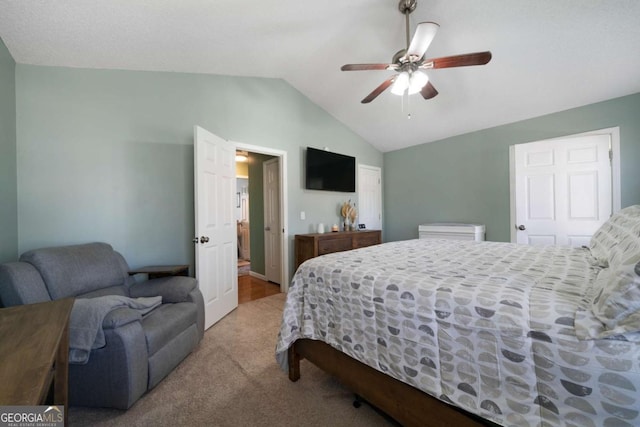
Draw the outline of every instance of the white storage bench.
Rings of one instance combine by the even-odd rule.
[[[418,227],[419,238],[422,239],[428,238],[437,239],[471,240],[480,241],[485,241],[485,226],[480,224],[446,223],[431,223],[429,224],[423,224]]]

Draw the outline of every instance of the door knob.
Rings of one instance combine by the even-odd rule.
[[[270,227],[266,226],[268,227],[265,227],[265,231],[270,231]]]
[[[200,241],[200,243],[204,244],[205,243],[209,242],[209,238],[205,236],[201,236]]]
[[[194,237],[196,238],[192,239],[192,242],[197,244],[199,241],[198,237]]]
[[[526,228],[524,225],[518,225],[520,226],[516,226],[517,230],[523,231],[527,229]]]

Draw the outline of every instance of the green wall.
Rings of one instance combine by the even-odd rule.
[[[379,152],[282,80],[193,74],[59,68],[15,64],[4,46],[0,46],[0,163],[0,197],[0,257],[13,260],[19,253],[36,247],[101,240],[109,242],[124,254],[132,267],[158,263],[193,263],[193,126],[197,124],[229,140],[287,151],[289,220],[288,239],[291,266],[293,254],[293,234],[313,231],[316,223],[338,223],[338,205],[355,195],[304,190],[303,163],[305,147],[328,147],[333,151],[356,156],[359,163],[384,167],[385,241],[416,238],[419,223],[442,221],[477,222],[486,224],[488,240],[509,241],[509,196],[508,149],[510,145],[616,126],[620,127],[622,159],[622,206],[640,203],[640,169],[636,165],[640,156],[640,94],[634,95],[388,153]],[[305,211],[307,220],[300,220],[300,211]]]
[[[328,147],[334,151],[356,156],[359,162],[382,167],[383,155],[281,79],[248,78],[197,74],[81,69],[36,66],[17,64],[16,71],[18,206],[20,252],[43,246],[105,240],[122,252],[132,267],[161,263],[193,263],[194,254],[193,165],[193,126],[198,125],[226,139],[287,152],[290,260],[293,256],[293,234],[307,232],[312,222],[333,222],[337,220],[337,205],[348,196],[338,193],[309,192],[303,189],[301,176],[305,146]],[[301,209],[308,213],[305,222],[299,219]]]
[[[0,262],[13,261],[18,258],[18,231],[17,208],[17,183],[16,160],[16,111],[15,74],[16,64],[1,38],[0,40]]]
[[[445,221],[479,223],[487,225],[487,240],[510,241],[509,145],[523,143],[618,126],[620,130],[621,168],[621,207],[640,203],[640,93],[628,96],[506,125],[471,133],[384,154],[385,233],[387,241],[417,238],[418,224]]]

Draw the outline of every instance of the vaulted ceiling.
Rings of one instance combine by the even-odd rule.
[[[0,0],[0,35],[17,63],[73,67],[186,72],[282,78],[345,125],[384,152],[630,94],[640,92],[640,0],[418,0],[418,7],[410,16],[411,34],[418,22],[435,21],[441,26],[425,56],[436,57],[488,50],[494,55],[489,65],[432,70],[427,73],[440,95],[426,101],[418,94],[407,99],[385,92],[368,105],[359,102],[393,72],[387,71],[340,72],[342,64],[390,62],[394,53],[406,46],[404,16],[398,11],[398,0],[297,1],[289,0],[232,1],[228,0],[56,0]]]

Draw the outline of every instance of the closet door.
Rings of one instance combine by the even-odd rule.
[[[610,134],[593,134],[514,145],[515,165],[515,190],[516,222],[514,226],[517,243],[536,245],[564,245],[577,246],[588,245],[591,236],[612,213],[612,179],[610,155]]]
[[[381,173],[381,169],[377,167],[362,165],[358,165],[358,206],[357,204],[358,215],[357,222],[360,224],[365,224],[366,228],[372,230],[382,230],[382,196]]]

